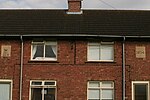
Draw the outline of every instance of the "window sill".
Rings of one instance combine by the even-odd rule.
[[[56,60],[30,60],[27,62],[39,63],[58,63],[58,61]]]
[[[113,60],[105,60],[101,61],[86,61],[86,63],[115,63],[115,61]]]

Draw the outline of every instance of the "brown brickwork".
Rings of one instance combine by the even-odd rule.
[[[149,23],[149,12],[145,11],[129,11],[89,10],[85,10],[83,15],[66,15],[66,10],[5,10],[0,10],[1,18],[1,25],[0,32],[2,36],[0,40],[0,48],[5,47],[11,48],[11,54],[6,55],[1,54],[0,61],[0,80],[12,80],[12,100],[19,100],[20,71],[20,67],[21,45],[20,37],[6,37],[5,35],[19,35],[23,34],[35,36],[36,34],[50,36],[52,33],[52,36],[58,35],[57,42],[57,61],[31,61],[31,47],[32,37],[23,37],[24,43],[23,69],[22,100],[30,100],[30,80],[55,80],[57,83],[57,100],[87,100],[87,85],[88,81],[114,81],[114,100],[122,100],[122,72],[122,57],[122,41],[120,41],[119,37],[114,42],[114,62],[87,62],[87,46],[88,40],[92,40],[96,39],[93,36],[97,37],[105,35],[118,36],[136,36],[149,36],[149,30],[142,26]],[[150,42],[146,40],[138,39],[133,40],[132,41],[133,37],[125,42],[125,47],[126,85],[126,100],[132,100],[132,81],[150,81]],[[68,12],[80,14],[81,10],[81,0],[68,0]],[[136,55],[136,47],[142,47],[145,55]],[[83,37],[77,38],[78,35],[83,35]],[[68,34],[69,38],[64,36]],[[0,49],[0,53],[2,53],[2,49]]]
[[[4,38],[6,39],[1,39],[0,42],[0,48],[3,46],[3,45],[7,45],[11,46],[11,56],[9,57],[2,57],[1,55],[0,60],[0,79],[3,80],[12,80],[13,85],[12,83],[13,90],[12,91],[12,100],[19,100],[19,86],[20,70],[20,41],[16,39],[17,40],[12,39]],[[0,54],[1,52],[1,48],[0,50]]]
[[[87,62],[87,46],[88,40],[72,40],[68,39],[58,40],[58,57],[56,62],[34,61],[30,61],[31,55],[31,45],[32,39],[24,39],[24,53],[23,76],[23,100],[29,100],[30,94],[30,80],[55,80],[57,83],[57,100],[87,100],[87,82],[92,80],[103,81],[107,80],[110,81],[114,81],[115,86],[114,90],[115,100],[122,100],[122,46],[121,41],[114,41],[114,49],[115,53],[114,58],[115,58],[114,62]],[[149,51],[150,47],[149,42],[137,41],[126,41],[125,45],[126,61],[126,94],[127,100],[132,100],[132,84],[131,86],[132,81],[150,81],[149,71],[150,72],[149,64],[150,60],[150,55]],[[0,39],[0,46],[5,45],[11,45],[11,57],[0,57],[0,62],[1,66],[0,68],[1,72],[0,75],[0,79],[6,79],[13,80],[12,100],[19,100],[19,89],[20,67],[20,40],[12,39],[6,41],[5,39]],[[145,47],[146,57],[144,58],[136,58],[136,47],[138,46]]]
[[[30,79],[31,80],[56,80],[57,82],[57,100],[86,100],[87,98],[87,82],[92,80],[103,81],[107,80],[110,81],[114,81],[115,85],[115,100],[121,100],[122,96],[122,77],[121,48],[121,43],[117,42],[115,42],[115,49],[119,49],[115,51],[115,62],[109,63],[87,62],[87,42],[89,41],[78,40],[74,41],[70,40],[58,40],[58,61],[56,62],[46,62],[30,61],[31,47],[31,40],[26,40],[24,46],[24,51],[28,51],[24,53],[24,60],[23,81],[23,100],[29,100]]]
[[[132,90],[131,92],[132,88],[132,81],[150,81],[150,63],[149,65],[150,59],[150,51],[149,53],[150,48],[150,44],[147,40],[147,42],[145,41],[146,42],[142,41],[130,41],[126,42],[126,92],[127,100],[132,100]],[[136,58],[136,46],[140,46],[145,47],[146,51],[145,49],[146,53],[146,58]]]
[[[81,10],[81,1],[83,0],[68,0],[68,12],[80,12]]]

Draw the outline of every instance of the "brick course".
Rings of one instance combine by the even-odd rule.
[[[12,80],[13,85],[12,88],[13,86],[12,95],[12,100],[18,100],[19,98],[19,86],[20,70],[20,42],[19,40],[9,39],[8,41],[8,37],[6,41],[6,39],[1,39],[0,42],[0,47],[3,45],[11,45],[11,57],[0,57],[0,79],[3,80]],[[1,49],[0,48],[0,53],[1,53]]]
[[[119,47],[119,50],[115,50],[115,62],[111,63],[103,63],[87,62],[87,41],[79,40],[75,41],[69,40],[58,40],[58,61],[56,62],[44,62],[30,61],[30,56],[31,52],[24,52],[24,61],[23,80],[24,78],[23,85],[23,94],[24,100],[28,100],[29,96],[29,87],[30,89],[29,81],[32,80],[56,80],[57,82],[57,100],[86,100],[87,98],[87,82],[91,80],[95,80],[106,81],[106,80],[110,81],[114,81],[115,85],[115,100],[121,100],[122,96],[122,69],[120,61],[121,61],[121,54],[117,52],[121,52],[121,44],[117,42],[115,44],[115,48],[118,49]],[[31,41],[29,40],[30,41],[25,41],[24,48],[25,51],[31,51]]]
[[[140,41],[127,41],[126,44],[126,49],[125,47],[126,51],[126,94],[127,100],[132,100],[132,81],[150,81],[150,73],[149,75],[150,70],[149,61],[150,63],[150,58],[149,54],[150,56],[149,48],[150,50],[150,45],[149,41],[142,41],[138,40]],[[145,46],[146,50],[146,58],[136,58],[135,51],[136,46]]]

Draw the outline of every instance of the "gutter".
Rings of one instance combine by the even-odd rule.
[[[58,34],[34,34],[36,33],[30,34],[19,34],[15,33],[17,34],[0,34],[0,36],[9,36],[16,37],[19,36],[17,37],[23,36],[24,37],[37,36],[41,36],[39,37],[44,36],[50,36],[63,37],[63,36],[66,37],[74,37],[72,36],[81,37],[107,37],[122,38],[124,37],[129,38],[150,38],[150,34],[149,36],[143,36],[145,35],[142,36],[138,35],[140,36],[135,35],[137,36],[132,35],[134,36],[126,35],[106,35],[92,34],[81,34],[83,33],[79,34],[71,34],[73,33],[65,34],[62,33]]]
[[[24,45],[22,36],[20,36],[21,44],[21,49],[20,62],[20,92],[19,90],[20,95],[19,98],[20,96],[19,100],[22,100],[22,85],[23,75],[22,77],[23,69],[23,45]]]
[[[125,71],[126,70],[125,65],[126,61],[125,63],[125,39],[127,38],[123,37],[122,48],[122,87],[123,85],[122,90],[122,94],[123,98],[122,96],[123,100],[127,99],[126,98],[126,95],[125,97],[126,92],[125,89],[126,91],[125,87],[125,83],[126,85],[125,80],[126,76]]]

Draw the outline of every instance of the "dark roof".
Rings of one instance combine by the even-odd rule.
[[[150,11],[131,11],[121,10],[85,10],[84,9],[83,14],[66,14],[66,10],[0,10],[0,34],[87,34],[92,35],[90,34],[97,35],[109,35],[130,36],[134,36],[138,35],[143,36],[150,36]]]

